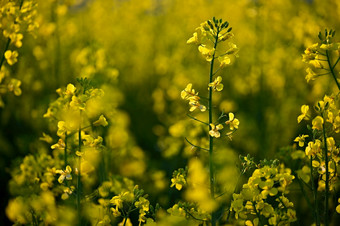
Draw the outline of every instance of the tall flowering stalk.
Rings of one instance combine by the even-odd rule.
[[[189,102],[190,107],[189,111],[192,112],[198,109],[202,112],[208,111],[208,122],[203,122],[191,115],[189,117],[199,122],[208,126],[209,136],[209,148],[200,147],[194,144],[187,139],[186,140],[193,146],[209,152],[209,170],[210,192],[211,200],[215,200],[215,191],[216,187],[214,163],[213,164],[214,140],[221,137],[221,132],[224,127],[220,122],[225,118],[229,118],[223,122],[229,127],[229,132],[225,134],[230,138],[231,138],[233,132],[238,128],[239,122],[231,112],[227,115],[223,113],[215,122],[213,119],[214,113],[212,104],[213,100],[213,93],[223,91],[222,76],[216,76],[219,71],[226,66],[231,64],[233,60],[237,55],[238,49],[232,41],[233,33],[231,33],[232,27],[229,28],[229,23],[214,18],[201,24],[196,30],[191,38],[186,42],[189,44],[196,44],[200,53],[205,57],[206,61],[210,62],[208,93],[208,107],[202,104],[199,95],[192,87],[190,82],[181,93],[181,97]],[[178,175],[176,173],[172,186],[176,184],[176,188],[181,188],[184,183],[182,180],[178,180]],[[211,216],[211,224],[216,226],[217,219],[216,215],[212,209]],[[215,65],[217,59],[220,63],[217,69]],[[223,43],[223,48],[218,48]]]
[[[318,101],[314,107],[315,117],[312,117],[308,105],[301,106],[301,113],[298,117],[298,124],[303,120],[313,120],[308,127],[312,134],[312,140],[308,141],[308,135],[300,135],[295,140],[299,147],[303,147],[307,144],[305,148],[305,155],[309,160],[311,190],[312,190],[314,201],[313,214],[316,225],[320,225],[322,217],[319,210],[320,209],[318,197],[318,192],[324,192],[324,208],[323,221],[325,225],[330,225],[330,208],[329,201],[335,188],[335,184],[339,178],[337,169],[339,162],[339,142],[334,135],[340,132],[339,102],[339,98],[338,94],[324,95],[323,100]],[[335,31],[326,29],[324,35],[320,32],[318,36],[320,41],[307,48],[304,52],[303,57],[303,61],[308,64],[307,73],[306,77],[307,82],[314,80],[318,77],[329,74],[340,92],[340,84],[337,77],[336,68],[340,59],[340,43],[334,42]],[[304,182],[309,182],[308,177],[305,177],[303,171],[297,174]],[[314,179],[319,179],[316,187]]]

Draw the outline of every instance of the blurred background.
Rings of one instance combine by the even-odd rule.
[[[12,168],[17,167],[24,155],[49,151],[49,147],[39,140],[43,132],[49,133],[56,141],[56,124],[50,124],[43,116],[51,102],[57,98],[56,89],[76,82],[76,78],[83,77],[90,78],[96,86],[104,89],[107,107],[113,111],[115,116],[109,120],[110,126],[105,132],[105,141],[108,148],[121,157],[122,161],[112,164],[116,173],[133,178],[150,194],[150,201],[157,201],[165,207],[171,206],[173,197],[178,197],[178,192],[169,188],[172,171],[185,166],[187,158],[195,154],[183,138],[207,133],[186,116],[188,109],[187,103],[180,98],[180,93],[190,81],[201,95],[207,95],[209,65],[200,54],[195,46],[185,44],[199,24],[215,16],[229,22],[235,36],[234,41],[239,48],[239,55],[234,64],[224,69],[221,73],[225,90],[213,98],[217,116],[218,110],[227,112],[232,111],[240,121],[240,126],[231,143],[227,138],[217,144],[232,154],[234,160],[240,154],[245,155],[249,153],[257,159],[274,158],[281,148],[293,144],[294,138],[304,130],[307,124],[298,125],[296,120],[302,104],[312,104],[325,94],[330,94],[334,89],[331,78],[323,77],[316,83],[305,83],[306,67],[302,61],[301,55],[306,47],[316,42],[318,32],[326,28],[339,30],[340,2],[335,0],[184,0],[37,0],[36,20],[39,25],[35,35],[24,35],[23,46],[19,50],[18,62],[10,69],[11,77],[21,80],[22,96],[15,96],[11,93],[2,96],[5,106],[0,109],[0,164],[1,194],[1,209],[5,209],[11,194],[7,186]],[[5,48],[6,39],[1,36],[0,52]],[[9,223],[2,210],[0,222]]]

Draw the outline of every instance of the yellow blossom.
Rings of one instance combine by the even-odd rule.
[[[191,112],[197,109],[199,109],[203,112],[206,111],[206,107],[204,105],[200,104],[199,99],[200,99],[197,95],[196,98],[194,98],[190,99],[189,104],[190,106],[191,104],[191,108],[188,110]]]
[[[299,124],[303,119],[308,120],[309,118],[308,114],[307,116],[309,110],[309,106],[307,105],[302,105],[301,108],[301,112],[302,114],[298,116],[297,120]]]
[[[189,99],[198,95],[199,94],[194,92],[196,91],[193,89],[192,90],[192,85],[193,84],[189,83],[184,90],[181,91],[181,98],[185,100],[189,100]]]
[[[316,76],[317,76],[315,72],[310,68],[308,68],[306,69],[307,75],[306,74],[305,78],[307,81],[307,83],[312,80],[315,80]]]
[[[229,114],[229,120],[225,122],[228,126],[229,124],[230,130],[238,129],[239,124],[239,120],[236,118],[235,118],[233,113],[231,111]]]
[[[305,152],[307,156],[312,156],[313,154],[313,156],[321,152],[321,141],[317,139],[316,138],[315,142],[309,142],[307,147],[305,148]]]
[[[56,170],[56,173],[60,174],[60,178],[59,176],[58,181],[60,183],[64,183],[62,182],[66,179],[67,180],[72,180],[72,174],[71,176],[72,168],[68,165],[67,164],[66,169],[65,171],[61,170]]]
[[[170,187],[171,187],[175,186],[177,190],[181,190],[182,189],[185,184],[186,186],[186,181],[184,175],[180,174],[177,174],[179,175],[175,175],[177,176],[171,179],[171,181],[172,183]]]
[[[21,81],[17,79],[11,79],[8,85],[8,89],[11,93],[13,90],[14,95],[19,96],[22,94],[22,91],[20,87],[21,85]]]
[[[196,33],[195,31],[193,34],[193,37],[192,37],[187,40],[187,44],[195,43],[193,44],[199,44],[198,39],[197,31]]]
[[[108,125],[108,123],[105,117],[103,116],[105,115],[101,115],[98,120],[93,123],[93,126],[104,126],[104,127]]]
[[[312,129],[322,130],[323,129],[323,125],[324,121],[322,117],[320,116],[318,116],[314,118],[312,122]]]
[[[294,141],[294,142],[298,142],[298,144],[301,148],[302,147],[304,146],[305,138],[310,137],[307,135],[301,135],[297,137],[296,137]]]
[[[213,91],[219,91],[223,90],[223,84],[221,83],[222,79],[222,78],[223,77],[219,76],[213,81],[215,82],[209,83],[209,87],[212,87]]]
[[[11,65],[15,64],[17,62],[18,52],[16,51],[7,50],[4,55],[6,59],[8,64]]]
[[[199,46],[198,49],[200,53],[201,51],[201,54],[205,57],[207,61],[211,61],[213,58],[213,54],[215,53],[215,49],[214,48],[210,48],[203,44]]]
[[[211,130],[209,131],[209,135],[213,137],[219,138],[220,137],[220,133],[219,130],[223,129],[223,125],[222,124],[218,124],[216,127],[213,123],[210,124]]]
[[[72,84],[70,84],[72,83],[68,84],[65,92],[65,95],[74,95],[76,90],[76,87]]]

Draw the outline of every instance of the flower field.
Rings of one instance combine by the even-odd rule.
[[[2,192],[0,222],[4,225],[165,225],[317,225],[340,225],[340,166],[340,40],[340,2],[333,0],[186,0],[0,0],[0,157]]]

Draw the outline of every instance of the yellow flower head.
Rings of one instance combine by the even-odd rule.
[[[307,81],[307,83],[312,80],[316,80],[314,79],[318,76],[317,75],[311,68],[307,68],[306,70],[307,74],[305,77],[305,78]]]
[[[210,62],[213,58],[214,52],[215,54],[215,49],[212,47],[210,47],[210,48],[203,44],[201,44],[198,48],[199,52],[201,52],[201,53],[206,59],[206,60]]]
[[[296,137],[294,141],[294,142],[298,142],[298,145],[301,147],[303,147],[305,142],[305,138],[310,137],[307,135],[301,135],[297,137]]]
[[[20,87],[21,85],[21,81],[17,79],[11,79],[8,85],[8,89],[11,93],[13,90],[14,95],[19,96],[22,94],[22,91]]]
[[[194,32],[193,35],[193,37],[192,37],[187,40],[187,44],[193,44],[191,43],[195,44],[199,44],[198,37],[198,36],[197,32]]]
[[[238,119],[234,117],[234,115],[231,111],[229,114],[229,120],[225,122],[228,126],[229,124],[230,130],[238,129],[239,123],[240,123]]]
[[[323,125],[324,121],[322,117],[320,116],[318,116],[314,118],[312,122],[312,129],[322,130],[323,129]]]
[[[58,181],[60,183],[64,183],[62,182],[66,179],[67,180],[72,180],[72,174],[71,176],[72,168],[68,165],[67,164],[66,169],[65,171],[61,170],[56,170],[56,173],[60,174],[60,178],[59,176]]]
[[[104,127],[108,125],[108,123],[105,117],[103,116],[105,115],[101,115],[98,120],[93,123],[94,126],[104,126]]]
[[[307,105],[302,105],[301,108],[301,112],[302,114],[298,116],[297,120],[299,124],[303,119],[305,120],[308,120],[309,118],[308,112],[309,110],[309,106]]]
[[[181,98],[185,100],[190,100],[190,98],[192,98],[198,95],[198,93],[195,93],[195,91],[196,90],[192,89],[192,85],[190,82],[183,91],[182,89],[181,96]]]
[[[212,87],[213,91],[219,91],[223,90],[223,84],[221,83],[222,79],[222,78],[223,77],[219,76],[213,81],[215,82],[209,83],[209,87]]]
[[[191,112],[197,109],[200,109],[202,113],[203,112],[206,111],[206,107],[203,105],[199,103],[199,97],[197,96],[196,95],[197,99],[192,99],[189,101],[189,105],[192,107],[188,110]]]
[[[322,151],[321,148],[321,141],[317,139],[316,138],[315,142],[309,142],[307,148],[306,146],[305,152],[307,156],[313,156],[321,152]]]
[[[209,135],[213,137],[219,138],[220,137],[220,133],[219,130],[223,129],[223,125],[221,124],[216,125],[215,127],[215,125],[211,123],[210,125],[211,129],[209,132]]]
[[[4,55],[6,59],[8,64],[11,65],[15,64],[17,62],[18,52],[16,51],[7,50]]]

